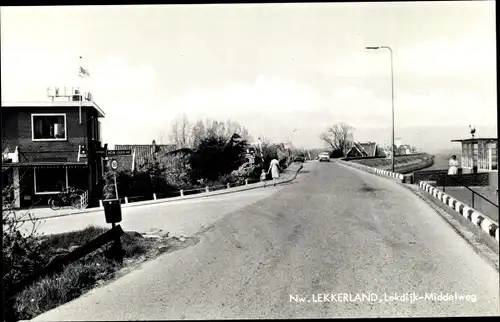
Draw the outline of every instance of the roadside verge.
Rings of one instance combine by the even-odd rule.
[[[371,167],[357,163],[341,160],[337,160],[337,162],[346,166],[352,167],[360,170],[374,174],[392,179],[402,183],[406,182],[405,181],[405,176],[402,174],[385,170]]]

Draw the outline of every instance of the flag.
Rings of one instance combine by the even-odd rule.
[[[79,69],[79,77],[82,78],[89,76],[90,76],[89,72],[84,67],[80,66]]]
[[[80,59],[79,70],[79,77],[82,78],[89,76],[90,76],[89,71],[85,68],[83,67],[82,62],[82,56],[80,56],[79,59]]]

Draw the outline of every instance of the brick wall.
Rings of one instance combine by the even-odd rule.
[[[8,108],[2,108],[2,138],[3,148],[4,150],[7,146],[12,153],[17,145],[18,146],[20,155],[20,162],[45,162],[54,159],[54,161],[77,161],[78,145],[84,145],[88,147],[86,118],[89,115],[85,108],[82,108],[82,124],[79,124],[79,113],[78,108],[72,107],[55,107],[51,108],[47,107],[40,108],[30,107],[10,107]],[[32,124],[31,113],[65,113],[67,126],[66,130],[67,134],[67,140],[61,141],[32,141]]]

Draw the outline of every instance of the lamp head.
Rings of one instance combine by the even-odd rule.
[[[470,125],[469,126],[471,135],[472,135],[473,138],[476,131],[476,129],[474,125],[472,124]]]
[[[367,46],[366,49],[369,50],[375,50],[380,48],[380,46]]]

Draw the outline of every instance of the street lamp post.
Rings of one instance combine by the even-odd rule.
[[[292,155],[293,141],[293,136],[296,131],[297,131],[299,130],[295,128],[295,130],[294,128],[291,134],[290,141],[289,151],[290,161],[290,163],[292,159]]]
[[[369,46],[365,48],[368,50],[388,49],[390,51],[391,63],[391,79],[392,111],[392,149],[391,147],[392,153],[391,159],[392,167],[392,172],[394,172],[395,167],[394,160],[395,152],[394,139],[395,141],[394,134],[394,88],[393,67],[393,53],[392,49],[388,46]]]

